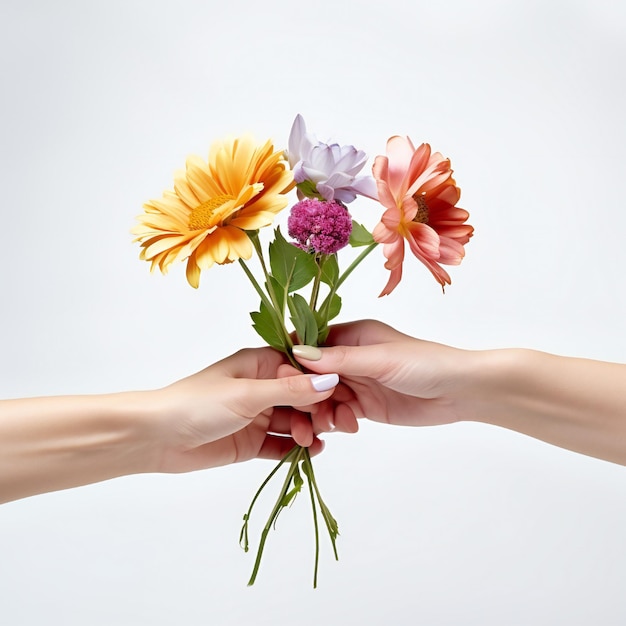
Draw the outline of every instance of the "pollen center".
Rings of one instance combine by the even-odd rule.
[[[228,202],[234,199],[231,195],[219,195],[207,200],[193,209],[189,217],[189,226],[190,230],[199,230],[211,228],[219,223],[221,217],[219,209]]]
[[[412,197],[416,202],[418,206],[417,213],[412,221],[420,223],[428,223],[429,215],[429,210],[426,201],[423,196],[418,196],[416,195]]]

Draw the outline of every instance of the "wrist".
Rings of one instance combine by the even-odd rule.
[[[115,462],[115,469],[121,475],[156,472],[161,452],[162,428],[161,412],[156,391],[136,391],[112,394],[104,397],[103,405],[104,409],[102,428],[111,445],[109,451]]]
[[[466,351],[464,359],[458,359],[455,373],[453,377],[455,390],[452,394],[455,400],[456,412],[460,421],[472,421],[507,427],[512,427],[507,422],[511,417],[511,409],[525,402],[525,373],[532,371],[533,351],[522,349],[496,349],[492,350]]]

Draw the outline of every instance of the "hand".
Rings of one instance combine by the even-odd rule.
[[[297,442],[290,436],[293,420],[300,425],[299,443],[310,448],[310,454],[320,453],[323,443],[314,437],[308,416],[290,407],[294,405],[314,411],[314,404],[330,397],[337,377],[330,376],[319,381],[319,376],[305,375],[285,365],[284,356],[270,348],[243,350],[191,376],[153,393],[160,418],[158,426],[159,450],[155,471],[182,472],[248,460],[256,457],[281,459]],[[312,379],[317,379],[327,391],[318,391],[312,386]],[[276,378],[280,369],[282,377]]]
[[[459,377],[452,376],[470,357],[470,352],[413,338],[377,321],[369,320],[333,326],[326,342],[333,347],[323,347],[316,352],[309,347],[294,349],[294,357],[308,369],[315,372],[337,372],[342,379],[330,402],[323,403],[314,415],[315,432],[327,431],[332,423],[342,430],[354,429],[355,418],[367,418],[375,421],[401,425],[431,425],[455,422],[461,418],[455,407],[455,385]],[[319,360],[302,358],[310,353]]]
[[[298,374],[277,380],[278,369],[284,368],[284,356],[270,348],[244,350],[198,373],[160,390],[77,396],[60,396],[4,400],[0,401],[0,503],[42,493],[84,485],[124,475],[148,472],[181,472],[217,466],[258,457],[281,459],[296,443],[289,435],[292,420],[302,416],[293,408],[273,408],[282,405],[311,405],[330,396],[339,378],[335,375],[319,377]],[[310,420],[308,441],[313,455],[321,450],[323,444],[313,437]]]
[[[329,348],[294,347],[294,356],[310,370],[318,373],[332,371],[341,375],[341,381],[330,401],[320,404],[313,417],[313,428],[319,433],[333,421],[344,424],[361,417],[385,423],[416,426],[444,424],[463,420],[481,422],[507,428],[576,452],[626,465],[626,365],[586,359],[559,356],[533,350],[512,348],[472,351],[458,349],[409,337],[379,322],[363,321],[333,327],[328,338]]]

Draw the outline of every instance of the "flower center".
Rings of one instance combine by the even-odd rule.
[[[429,213],[428,206],[424,197],[416,195],[413,196],[413,198],[416,202],[418,206],[417,213],[412,221],[420,223],[428,223]]]
[[[193,209],[189,217],[189,229],[196,230],[208,229],[216,225],[219,220],[219,209],[228,202],[234,199],[233,196],[222,194],[209,199],[204,202]],[[216,213],[218,216],[216,220]]]

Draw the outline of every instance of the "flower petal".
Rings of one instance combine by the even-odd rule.
[[[407,240],[412,251],[417,256],[422,255],[437,261],[439,257],[440,238],[436,231],[426,224],[411,222],[407,227]]]
[[[296,163],[301,160],[301,145],[306,133],[306,127],[305,122],[301,114],[297,114],[292,125],[288,141],[288,158],[290,166],[293,168]]]
[[[193,288],[199,288],[200,270],[193,255],[188,258],[186,269],[186,275],[188,282]]]
[[[187,259],[187,277],[189,284],[197,288],[201,271],[209,268],[215,263],[229,263],[239,258],[250,258],[253,248],[245,230],[254,230],[269,225],[280,210],[284,209],[288,202],[285,194],[294,187],[293,175],[286,165],[282,151],[275,151],[270,140],[257,146],[248,136],[214,143],[211,147],[207,164],[199,157],[188,157],[186,172],[176,172],[174,191],[165,191],[162,198],[144,204],[144,212],[132,230],[141,246],[140,258],[149,261],[152,269],[159,268],[164,274],[172,262]],[[217,206],[204,203],[214,199]],[[190,220],[195,226],[190,231]]]

